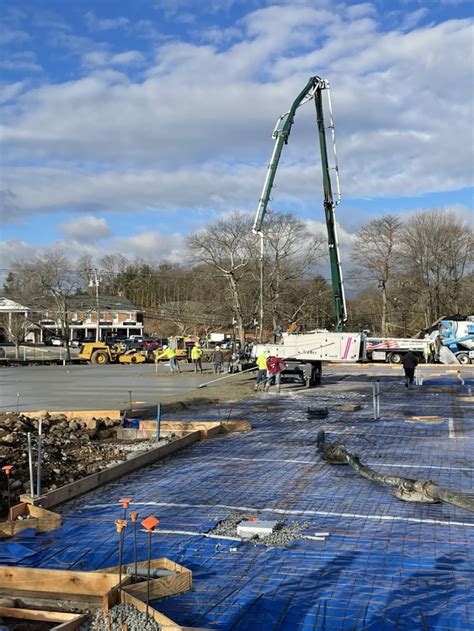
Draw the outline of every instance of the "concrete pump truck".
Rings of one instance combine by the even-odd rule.
[[[327,230],[332,287],[335,315],[335,331],[318,330],[306,333],[284,333],[279,344],[260,344],[255,347],[254,354],[266,352],[285,360],[287,367],[284,372],[300,375],[307,387],[317,385],[321,380],[322,362],[352,362],[365,359],[365,335],[361,333],[351,333],[345,332],[347,317],[346,303],[336,224],[335,207],[340,201],[339,181],[329,81],[315,75],[309,79],[306,85],[293,102],[288,112],[279,117],[273,133],[275,143],[253,225],[253,232],[260,236],[261,250],[261,257],[263,261],[264,243],[263,221],[268,209],[271,193],[283,147],[288,141],[296,112],[301,105],[313,100],[315,105],[322,168],[325,218]],[[335,167],[329,166],[323,106],[323,92],[327,95],[330,119],[329,124],[332,133]],[[335,174],[337,194],[334,200],[330,174],[331,169]],[[263,320],[263,287],[261,289],[261,320]]]

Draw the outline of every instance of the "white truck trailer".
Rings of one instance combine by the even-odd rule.
[[[430,340],[406,338],[380,337],[368,337],[366,350],[367,360],[375,362],[380,361],[395,364],[401,364],[403,355],[411,351],[423,359],[425,347],[430,345]]]
[[[322,330],[303,334],[295,334],[283,333],[281,341],[276,344],[259,344],[254,347],[253,354],[256,358],[261,352],[282,358],[288,364],[283,373],[296,375],[301,378],[307,387],[314,386],[320,383],[322,371],[322,362],[344,363],[361,361],[365,360],[366,342],[366,336],[362,333],[331,332]]]
[[[381,361],[396,364],[400,364],[405,353],[412,351],[423,359],[426,347],[430,347],[430,355],[437,361],[444,364],[461,364],[466,365],[474,362],[474,316],[447,316],[440,319],[424,332],[426,336],[422,339],[410,338],[378,337],[367,337],[367,361]]]

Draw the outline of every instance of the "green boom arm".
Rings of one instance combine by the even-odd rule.
[[[316,110],[323,178],[324,207],[328,238],[332,285],[336,319],[336,330],[343,330],[347,319],[347,314],[342,269],[340,260],[335,213],[335,207],[338,202],[334,202],[330,176],[322,100],[322,90],[330,89],[328,82],[320,77],[316,76],[310,78],[307,84],[294,101],[289,111],[281,116],[278,120],[273,133],[275,141],[274,148],[259,202],[253,227],[254,233],[261,234],[263,221],[267,210],[283,146],[287,144],[297,109],[308,101],[314,99]]]

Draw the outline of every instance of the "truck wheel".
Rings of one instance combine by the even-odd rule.
[[[94,352],[91,358],[91,363],[94,364],[103,365],[108,363],[109,362],[109,358],[107,354],[103,351],[97,351],[95,352]]]
[[[470,358],[468,354],[469,353],[460,353],[456,355],[456,356],[460,364],[465,365],[471,364],[470,363]]]
[[[314,367],[313,366],[312,370],[309,385],[310,387],[314,387],[321,384],[321,369]]]
[[[389,363],[396,364],[400,364],[402,361],[402,355],[399,353],[390,353],[388,357],[388,359]]]

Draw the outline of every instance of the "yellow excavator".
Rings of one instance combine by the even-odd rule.
[[[110,346],[103,342],[87,342],[82,345],[79,355],[79,360],[86,361],[90,364],[101,365],[110,363],[131,364],[137,364],[146,362],[146,356],[136,349],[128,349],[124,344],[118,343]]]

